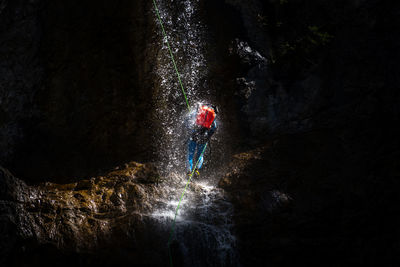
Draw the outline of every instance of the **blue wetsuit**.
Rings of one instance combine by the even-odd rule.
[[[203,161],[204,153],[202,154],[205,146],[210,139],[212,135],[213,135],[217,128],[217,124],[216,124],[215,119],[210,128],[211,129],[203,128],[199,128],[195,126],[191,128],[192,132],[188,144],[188,171],[192,172],[193,168],[193,164],[196,164],[197,160],[199,161],[197,167],[198,170],[202,167]],[[196,153],[196,158],[195,156]]]

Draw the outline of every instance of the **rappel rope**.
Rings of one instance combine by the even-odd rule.
[[[168,40],[168,37],[164,29],[164,28],[158,9],[155,0],[153,0],[154,5],[159,22],[160,23],[163,34],[166,41],[169,52],[174,66],[178,79],[181,89],[187,105],[188,110],[190,113],[190,107],[185,91],[181,80],[179,71],[178,71],[174,57]]]
[[[174,217],[172,226],[171,227],[170,233],[167,245],[170,262],[170,265],[173,266],[172,256],[170,248],[170,246],[173,236],[175,228],[177,215],[180,207],[181,202],[183,198],[189,184],[192,178],[200,160],[204,153],[206,149],[207,145],[207,143],[206,143],[191,173],[185,185],[185,187],[182,193],[177,206]],[[190,113],[190,106],[180,77],[180,74],[177,68],[176,64],[170,45],[168,41],[168,37],[166,33],[158,10],[157,5],[155,0],[153,0],[154,5],[159,22],[160,23],[164,38],[165,38],[170,55],[176,72],[181,89],[187,105],[188,110]]]
[[[172,257],[170,249],[170,243],[171,243],[174,232],[177,214],[182,200],[184,195],[191,180],[193,176],[197,166],[201,158],[202,157],[207,146],[207,143],[206,143],[201,154],[196,163],[187,181],[183,192],[178,203],[175,213],[172,228],[171,226],[170,234],[167,245],[168,247],[168,252],[171,266],[173,266]]]

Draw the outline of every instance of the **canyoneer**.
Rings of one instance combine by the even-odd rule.
[[[206,144],[210,141],[211,137],[215,132],[217,128],[217,125],[215,120],[218,110],[215,105],[207,104],[198,104],[197,109],[189,114],[187,121],[187,127],[190,132],[190,136],[187,143],[188,147],[187,146],[188,151],[187,155],[188,159],[187,169],[188,175],[192,175],[194,164],[198,163],[194,173],[198,176],[200,175],[199,171],[203,164],[204,152]]]

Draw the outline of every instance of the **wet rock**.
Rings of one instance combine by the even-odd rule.
[[[277,266],[287,266],[299,263],[315,266],[333,256],[332,260],[335,264],[378,262],[384,261],[389,264],[400,260],[395,253],[398,248],[395,238],[387,240],[393,246],[388,253],[392,255],[388,260],[369,254],[377,250],[380,256],[384,253],[378,240],[384,241],[396,227],[394,223],[399,221],[393,215],[392,211],[397,209],[398,196],[396,192],[399,181],[391,179],[398,173],[393,164],[398,160],[392,155],[387,154],[379,159],[375,156],[380,149],[380,145],[365,144],[363,140],[352,141],[339,138],[341,132],[350,130],[346,128],[328,132],[313,131],[305,134],[295,134],[276,137],[262,147],[235,155],[226,175],[219,181],[219,186],[225,189],[235,208],[234,227],[238,239],[239,253],[246,266],[256,266],[262,264]],[[369,136],[369,140],[376,140],[380,136],[375,134]],[[370,168],[368,163],[379,161]],[[358,244],[363,242],[367,245],[360,247]],[[372,200],[377,198],[383,201],[379,202]]]
[[[399,60],[398,45],[399,8],[395,3],[373,0],[336,1],[320,0],[304,1],[217,0],[196,2],[201,9],[190,18],[180,10],[191,1],[175,1],[164,4],[171,15],[166,24],[176,41],[177,59],[187,67],[181,75],[200,88],[198,98],[214,98],[221,107],[221,139],[217,159],[210,163],[219,167],[230,158],[229,149],[239,150],[221,183],[235,207],[235,226],[243,265],[253,266],[316,265],[397,265],[399,252],[398,239],[399,137],[399,76],[396,71]],[[22,176],[24,183],[2,168],[0,176],[1,265],[41,265],[45,263],[72,265],[114,265],[126,260],[133,264],[159,263],[165,254],[155,248],[165,245],[162,228],[145,215],[156,205],[164,207],[174,192],[159,189],[157,171],[147,164],[129,163],[106,175],[60,184],[68,177],[91,176],[100,169],[125,159],[146,156],[153,160],[152,147],[157,147],[165,116],[151,111],[156,107],[168,107],[169,102],[186,109],[179,93],[165,97],[161,83],[165,81],[153,72],[158,71],[172,84],[176,83],[174,70],[167,55],[161,58],[160,37],[157,33],[151,1],[63,1],[3,1],[0,5],[0,161]],[[174,20],[182,19],[197,23],[203,17],[208,36],[193,35],[182,23],[174,30]],[[192,61],[204,49],[207,63]],[[174,177],[167,182],[176,187],[185,182]],[[190,241],[200,239],[187,227]],[[189,189],[201,194],[202,187],[191,185]],[[26,185],[48,180],[53,181],[39,186]],[[202,65],[193,69],[187,62]],[[221,221],[211,217],[213,224]]]
[[[260,65],[265,65],[268,63],[266,58],[262,56],[259,52],[252,48],[250,46],[247,42],[240,40],[237,37],[229,49],[230,54],[237,54],[241,60],[241,64],[245,65],[246,67],[251,68],[257,65],[262,66]]]
[[[262,205],[265,210],[271,213],[274,212],[281,211],[289,207],[291,203],[292,198],[286,193],[282,192],[278,190],[274,190],[266,192],[265,192],[261,198],[261,201],[260,205]]]
[[[19,244],[23,244],[27,254],[31,253],[38,246],[43,247],[48,246],[53,247],[61,252],[76,254],[78,258],[84,253],[91,255],[107,249],[128,248],[134,256],[138,252],[134,245],[138,243],[145,244],[150,242],[141,240],[136,231],[142,227],[142,217],[151,210],[155,200],[150,197],[158,194],[159,189],[148,182],[156,173],[153,167],[134,162],[130,162],[116,170],[110,172],[103,176],[68,184],[45,183],[38,186],[29,186],[5,169],[0,168],[0,213],[1,235],[9,237],[0,244],[2,255],[3,263],[10,264],[23,263],[26,259],[13,257],[13,253],[17,253],[19,249]],[[153,263],[158,261],[138,257],[135,262],[141,261]],[[49,250],[44,249],[40,254],[45,255]],[[150,226],[151,222],[145,223]],[[142,179],[146,181],[144,185]]]
[[[136,177],[140,183],[154,183],[158,184],[161,180],[160,173],[159,173],[155,164],[147,164],[140,170],[142,171],[137,172]]]

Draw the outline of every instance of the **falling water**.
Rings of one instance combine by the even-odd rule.
[[[231,234],[233,206],[226,200],[223,190],[216,188],[218,177],[214,174],[193,179],[188,189],[181,204],[176,221],[176,228],[173,237],[177,242],[184,266],[239,266],[235,250],[235,237]],[[156,117],[161,124],[162,132],[158,135],[159,145],[159,167],[162,174],[166,178],[162,185],[164,192],[157,201],[159,203],[151,215],[167,229],[171,227],[177,205],[187,179],[185,162],[186,158],[186,141],[189,135],[185,129],[185,118],[188,112],[184,98],[172,63],[170,59],[166,40],[159,29],[158,34],[159,40],[163,40],[157,59],[157,67],[156,71],[160,81],[157,100]],[[204,101],[201,97],[208,94],[207,90],[207,67],[204,55],[204,43],[206,30],[202,23],[198,12],[199,0],[183,1],[164,0],[156,2],[176,61],[179,72],[190,103],[193,107],[198,102]],[[215,138],[219,138],[217,133]]]
[[[207,70],[204,56],[203,37],[205,31],[198,17],[196,10],[199,1],[159,1],[158,5],[161,19],[168,34],[168,40],[175,58],[182,82],[190,104],[192,105],[199,100],[199,91],[204,92],[207,78]],[[187,110],[186,103],[178,81],[177,75],[170,58],[166,40],[159,30],[159,40],[163,40],[161,49],[157,59],[158,64],[156,71],[160,79],[160,88],[157,100],[156,116],[162,125],[163,133],[160,139],[160,152],[161,162],[166,164],[161,168],[168,173],[173,169],[180,167],[183,159],[181,156],[185,140],[185,135],[183,127],[183,123]]]

